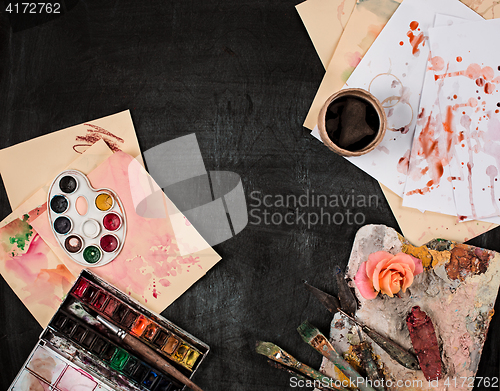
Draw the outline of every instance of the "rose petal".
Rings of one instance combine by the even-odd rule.
[[[414,272],[416,265],[415,261],[412,259],[414,258],[409,255],[404,253],[399,253],[390,260],[390,264],[394,263],[401,264],[407,264],[410,268],[412,272]]]
[[[383,277],[379,278],[380,288],[381,292],[388,295],[388,296],[393,297],[393,294],[391,290],[391,279],[392,275],[389,271],[388,273],[383,273]]]
[[[355,283],[360,293],[364,298],[369,300],[374,299],[377,295],[379,293],[375,291],[372,281],[368,277],[366,273],[366,267],[367,262],[363,262],[360,266],[354,278]]]
[[[391,270],[394,272],[398,272],[404,274],[409,270],[410,270],[408,265],[404,264],[403,265],[399,264],[395,263],[397,264],[391,264],[387,266],[386,265],[386,270]]]
[[[414,257],[410,255],[410,256],[414,262],[415,266],[415,270],[413,271],[413,275],[417,275],[423,272],[423,268],[422,261],[421,259]]]
[[[403,280],[402,289],[403,292],[406,292],[406,290],[413,282],[414,278],[412,273],[408,273],[404,278]]]
[[[403,278],[400,273],[393,273],[391,277],[392,278],[391,285],[391,290],[393,294],[394,294],[398,293],[401,289],[401,283],[403,279]]]
[[[372,276],[377,265],[381,262],[392,258],[394,256],[393,255],[385,251],[379,251],[369,255],[366,267],[366,273],[368,276]]]
[[[386,266],[388,262],[392,259],[388,258],[390,259],[381,260],[376,266],[374,270],[372,275],[368,275],[369,278],[371,278],[375,290],[380,290],[379,280],[380,278],[379,274],[386,269]]]

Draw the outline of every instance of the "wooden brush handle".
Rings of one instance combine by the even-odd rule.
[[[127,334],[123,339],[123,342],[134,351],[135,351],[145,359],[149,363],[153,365],[157,368],[169,374],[190,388],[195,391],[204,391],[186,376],[173,366],[170,364],[162,357],[149,347],[132,336]]]

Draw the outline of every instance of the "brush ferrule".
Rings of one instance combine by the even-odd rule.
[[[122,339],[126,336],[126,332],[107,320],[99,315],[97,315],[97,320],[105,326],[111,331],[115,334]]]

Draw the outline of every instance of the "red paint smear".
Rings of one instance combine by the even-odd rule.
[[[493,94],[495,87],[495,85],[491,83],[487,82],[484,88],[485,93],[489,94]]]
[[[419,52],[419,50],[418,46],[424,41],[424,37],[423,33],[418,34],[420,35],[415,36],[411,30],[407,34],[408,38],[409,36],[409,41],[412,47],[412,54],[416,56]]]
[[[88,148],[81,150],[80,147],[90,147],[95,143],[102,139],[114,153],[120,151],[118,143],[124,143],[124,139],[117,136],[101,127],[91,124],[84,124],[92,129],[87,129],[87,134],[83,136],[78,136],[74,139],[79,142],[83,142],[83,144],[75,144],[73,147],[74,151],[81,154]]]
[[[405,175],[407,175],[408,174],[409,164],[410,150],[407,150],[403,157],[400,158],[397,165],[397,171]]]
[[[410,24],[410,29],[414,31],[415,30],[418,28],[419,24],[417,21],[412,21]]]
[[[422,157],[427,161],[426,170],[419,171],[421,175],[428,173],[430,178],[425,187],[407,192],[406,195],[419,194],[424,194],[430,191],[432,187],[438,185],[444,173],[444,167],[448,162],[448,157],[453,144],[453,131],[452,127],[453,117],[453,106],[448,106],[445,120],[442,124],[445,138],[444,148],[439,142],[439,137],[437,140],[435,135],[436,127],[436,119],[433,118],[431,113],[423,124],[423,128],[415,144],[413,152]]]

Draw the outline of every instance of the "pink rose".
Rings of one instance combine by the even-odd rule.
[[[355,283],[361,294],[366,299],[373,299],[377,296],[379,291],[391,297],[401,290],[405,292],[408,287],[412,284],[414,275],[420,274],[423,270],[422,263],[420,259],[414,257],[404,253],[393,255],[384,251],[379,251],[369,255],[368,261],[362,263],[359,268],[354,279]]]

